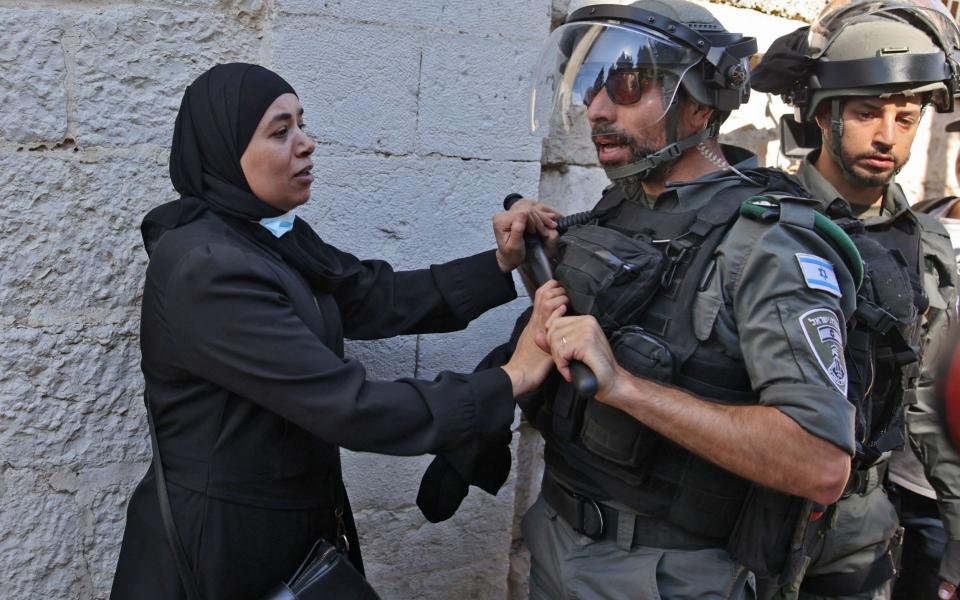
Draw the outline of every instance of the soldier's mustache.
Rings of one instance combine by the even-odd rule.
[[[611,127],[597,127],[592,129],[591,137],[594,142],[601,141],[606,144],[629,145],[633,142],[631,137],[621,131]]]

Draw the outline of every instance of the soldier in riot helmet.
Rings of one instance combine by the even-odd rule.
[[[958,87],[957,53],[960,48],[960,31],[939,0],[837,0],[829,3],[812,25],[776,40],[752,76],[755,90],[781,94],[796,107],[796,119],[784,121],[781,131],[814,147],[802,162],[796,177],[820,202],[820,208],[851,234],[865,261],[867,283],[860,290],[857,309],[848,334],[847,364],[851,374],[850,399],[857,406],[856,453],[851,476],[840,501],[827,510],[822,545],[814,551],[805,575],[779,590],[780,597],[869,599],[886,597],[895,574],[902,531],[882,485],[888,455],[906,443],[906,426],[930,420],[926,404],[932,388],[927,366],[935,362],[932,352],[955,318],[956,274],[949,238],[937,220],[910,210],[907,198],[893,179],[906,162],[923,113],[930,105],[940,112],[951,112]],[[942,506],[955,532],[940,571],[948,598],[960,574],[960,514],[956,491],[943,488]],[[960,482],[955,463],[937,460],[947,450],[933,437],[911,427],[910,441],[928,458],[927,470],[940,481]]]
[[[749,98],[747,59],[756,51],[755,39],[728,31],[703,6],[682,0],[644,0],[628,5],[594,5],[575,11],[548,39],[536,73],[532,105],[534,128],[557,144],[590,138],[612,183],[595,206],[560,238],[555,275],[570,299],[570,316],[555,313],[544,326],[535,306],[531,323],[559,369],[537,393],[520,403],[528,420],[544,434],[546,467],[540,497],[523,519],[523,534],[531,553],[530,589],[532,598],[748,598],[749,570],[769,575],[794,565],[790,544],[796,523],[807,518],[814,502],[834,502],[846,482],[854,449],[852,407],[845,398],[844,325],[854,309],[858,259],[847,236],[813,211],[802,189],[780,172],[758,168],[755,155],[717,141],[720,123]],[[580,359],[595,372],[600,388],[594,397],[578,393],[569,382],[569,360]]]

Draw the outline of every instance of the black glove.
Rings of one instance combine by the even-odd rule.
[[[430,464],[422,477],[416,501],[417,505],[427,520],[433,523],[437,523],[448,519],[453,516],[468,492],[469,485],[442,455],[437,455]]]
[[[495,496],[509,475],[511,465],[510,436],[508,431],[505,438],[489,439],[482,442],[474,441],[444,454],[437,455],[428,467],[422,478],[416,502],[427,520],[434,523],[446,520],[453,516],[468,493],[469,485],[474,485]]]

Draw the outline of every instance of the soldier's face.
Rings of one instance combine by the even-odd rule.
[[[645,80],[645,87],[639,101],[629,104],[615,104],[604,89],[597,93],[588,106],[587,115],[592,130],[592,140],[596,148],[599,162],[605,166],[622,166],[636,161],[666,145],[666,133],[661,117],[664,111],[661,85]]]
[[[922,105],[915,97],[911,99],[902,95],[884,99],[872,97],[849,98],[844,104],[842,117],[843,123],[843,133],[839,141],[839,149],[829,125],[829,109],[818,114],[818,121],[822,129],[826,146],[850,183],[863,187],[879,187],[887,184],[908,160],[911,147],[917,132],[922,114]]]
[[[657,82],[647,82],[640,100],[631,104],[615,104],[606,93],[597,93],[588,106],[587,114],[599,162],[606,167],[622,166],[636,162],[664,148],[667,143],[663,89]],[[676,109],[679,113],[676,139],[682,139],[706,128],[713,111],[710,107],[700,105],[687,98],[681,98]],[[647,179],[654,181],[664,179],[673,165],[672,161],[660,165]]]

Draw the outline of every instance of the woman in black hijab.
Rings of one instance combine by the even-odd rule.
[[[507,432],[514,415],[513,397],[538,385],[552,363],[527,336],[506,366],[468,374],[442,373],[434,380],[369,381],[362,364],[344,357],[343,338],[367,339],[460,329],[484,311],[516,297],[512,282],[493,251],[417,271],[395,272],[385,262],[360,260],[323,242],[306,223],[289,212],[309,198],[313,141],[302,129],[302,110],[294,90],[278,75],[255,65],[227,64],[208,70],[186,90],[176,122],[170,161],[171,180],[182,198],[150,211],[141,228],[150,258],[143,295],[141,344],[147,406],[155,424],[176,528],[204,600],[257,598],[294,571],[317,538],[335,539],[338,530],[333,508],[343,496],[338,447],[396,455],[436,452]],[[185,598],[160,516],[155,475],[152,466],[132,495],[112,595],[117,599]],[[362,570],[356,533],[347,505],[346,522],[352,562]]]

